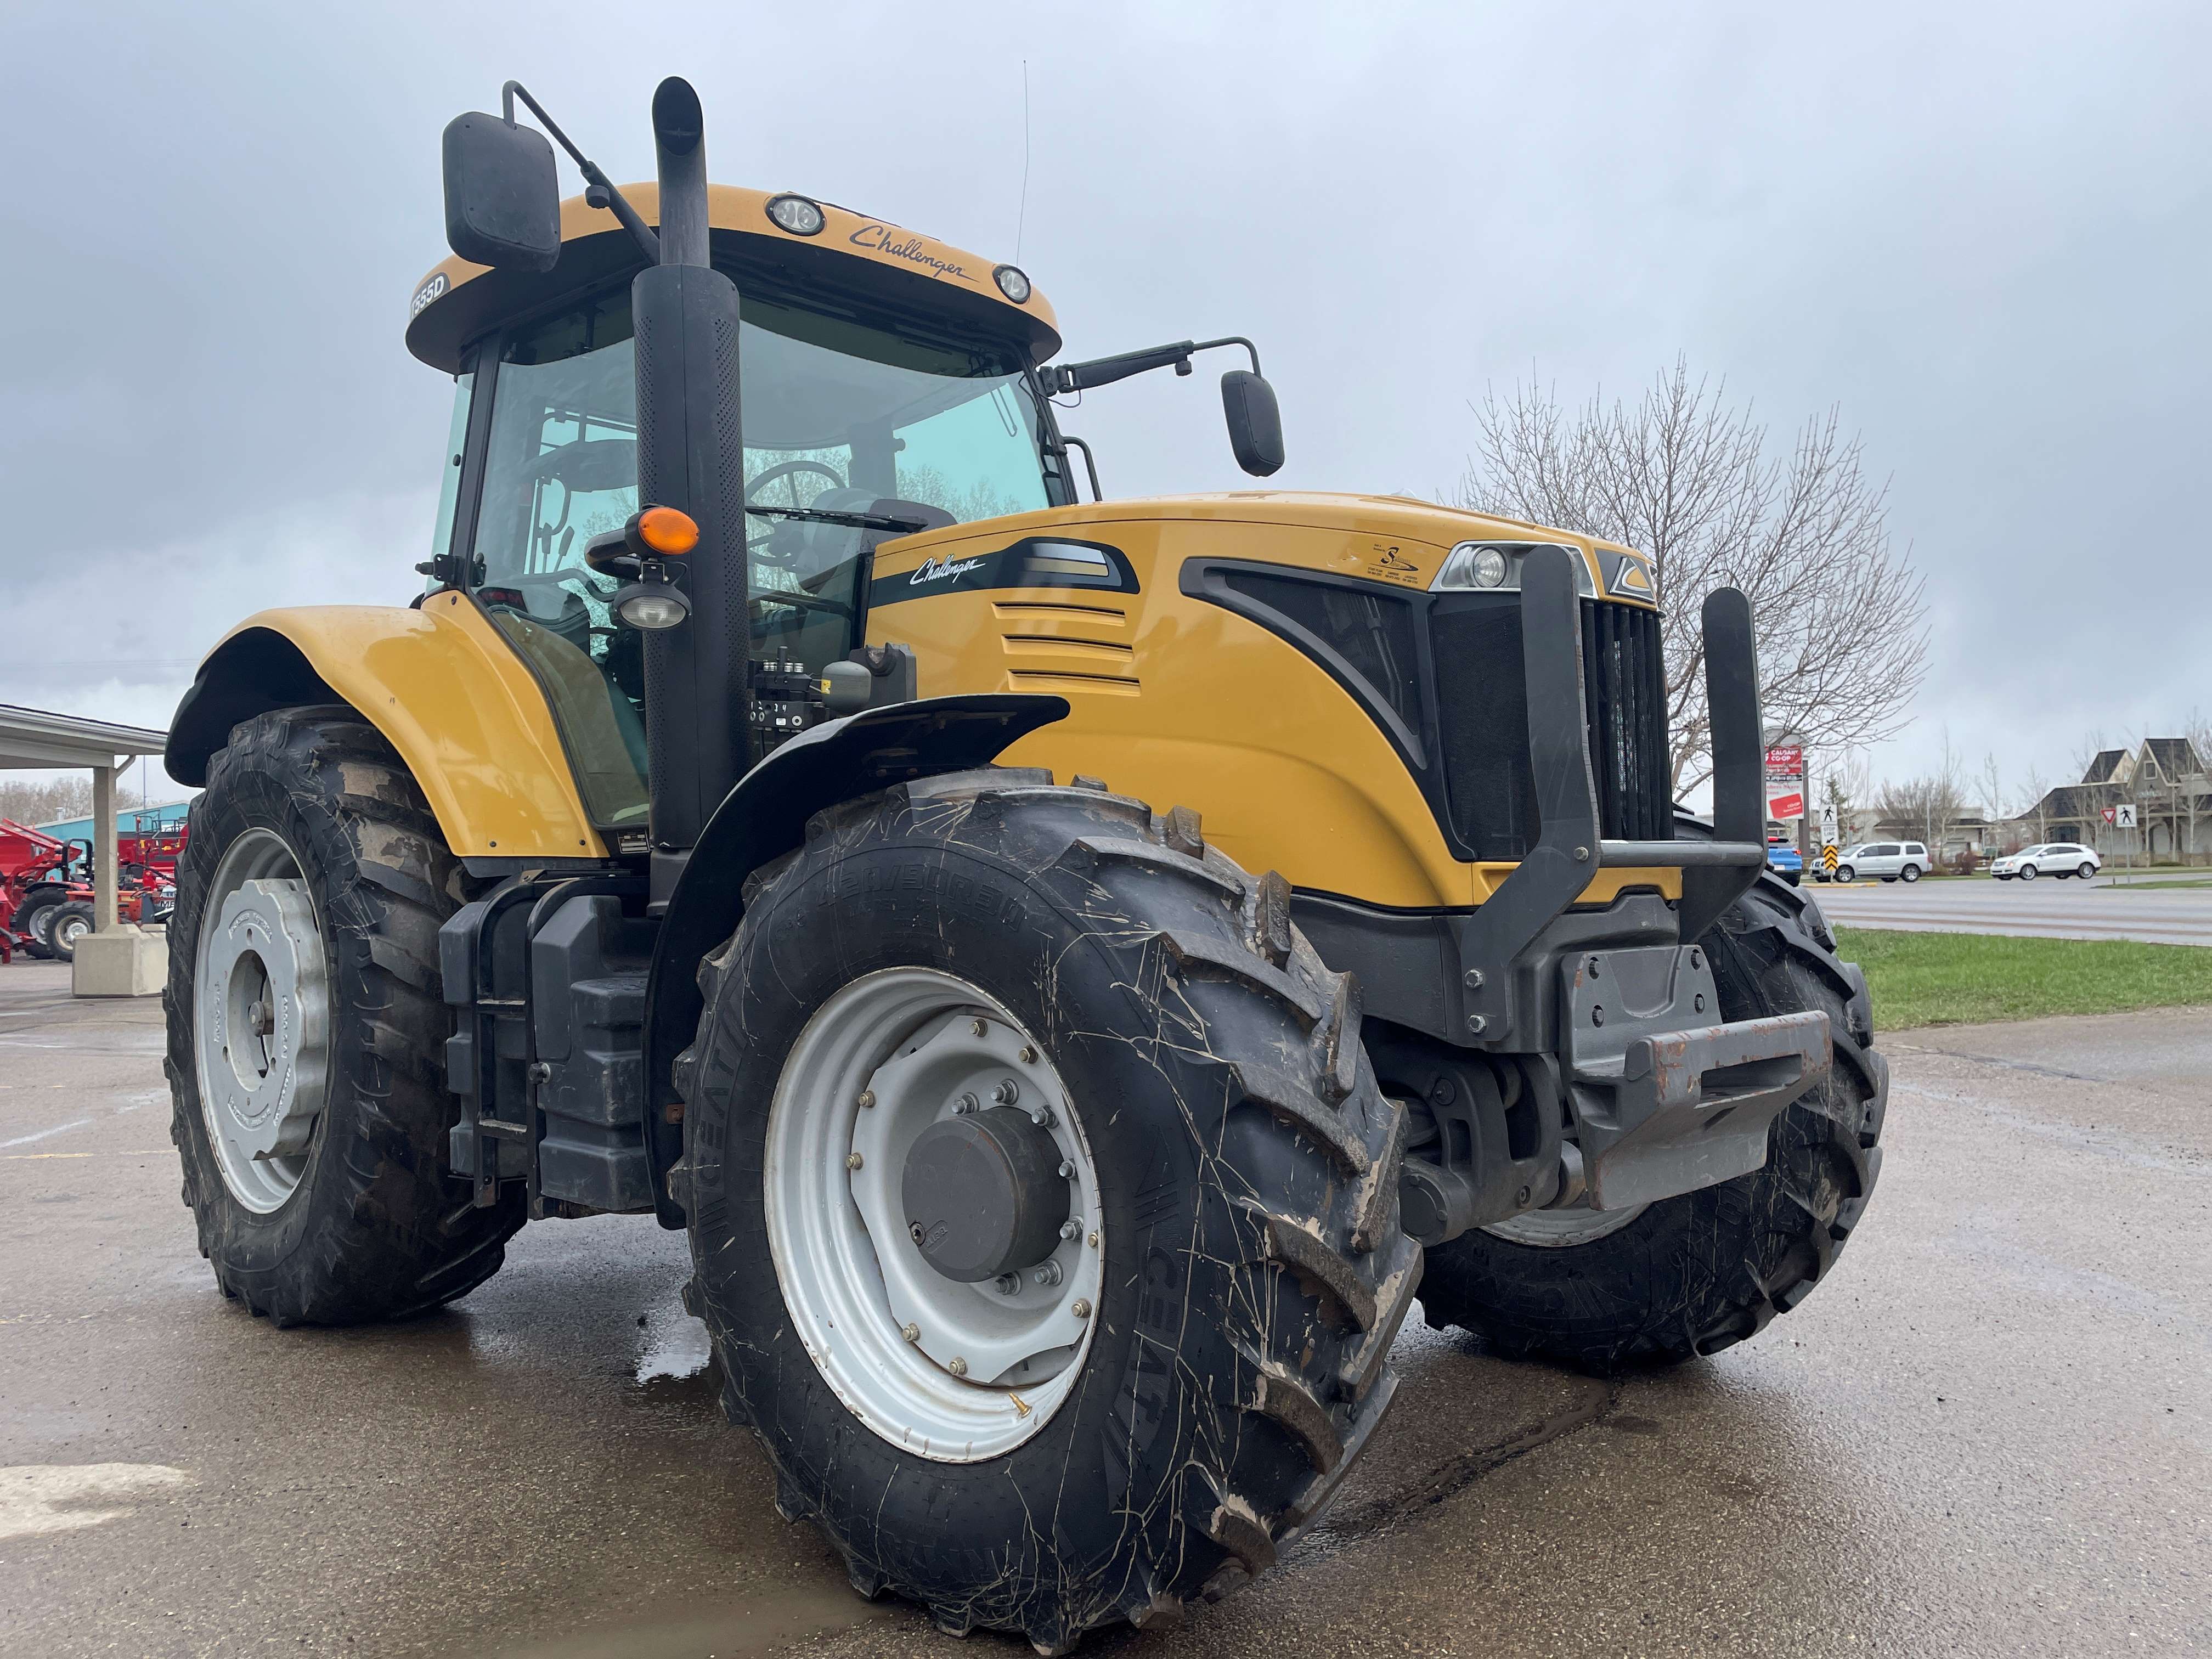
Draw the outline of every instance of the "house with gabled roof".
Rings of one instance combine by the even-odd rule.
[[[2007,822],[2008,836],[2015,846],[2045,841],[2081,842],[2109,859],[2129,853],[2154,859],[2190,861],[2212,858],[2212,777],[2189,738],[2148,738],[2132,749],[2106,749],[2091,758],[2079,783],[2052,787],[2037,804]],[[2135,806],[2138,828],[2126,831],[2106,822],[2105,812],[2124,804]]]

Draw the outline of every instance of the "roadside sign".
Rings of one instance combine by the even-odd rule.
[[[1833,841],[1824,843],[1821,855],[1824,869],[1832,876],[1838,866],[1839,860],[1839,851]]]
[[[2133,829],[2137,827],[2137,807],[2131,804],[2118,805],[2107,811],[2108,818],[2117,828]]]
[[[2117,808],[2108,806],[2101,810],[2101,815],[2105,823],[2109,826],[2117,823]]]
[[[1766,816],[1771,821],[1785,822],[1806,817],[1804,753],[1801,744],[1779,744],[1768,746],[1765,751],[1765,772],[1767,799]]]

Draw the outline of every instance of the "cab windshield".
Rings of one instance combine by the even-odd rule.
[[[473,376],[475,398],[491,402],[472,538],[463,552],[476,595],[546,685],[588,807],[603,827],[644,826],[646,813],[642,635],[617,626],[607,603],[619,584],[586,568],[584,549],[594,535],[620,527],[639,506],[633,348],[627,283],[599,298],[508,332],[480,349]],[[872,515],[933,527],[1044,507],[1053,502],[1031,384],[1015,348],[916,341],[891,328],[746,299],[741,308],[740,374],[746,501],[750,507]],[[798,658],[816,672],[860,644],[867,569],[875,546],[896,532],[763,512],[747,515],[751,656]]]

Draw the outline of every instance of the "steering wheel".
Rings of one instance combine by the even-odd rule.
[[[830,481],[830,488],[846,489],[846,481],[833,468],[817,460],[799,459],[774,465],[753,478],[745,489],[747,505],[769,505],[760,499],[767,487],[781,480],[793,479],[802,472],[814,472]],[[791,553],[780,557],[765,550],[779,528],[793,520],[749,520],[747,550],[749,556],[761,562],[788,567],[795,555]],[[788,487],[789,505],[795,508],[805,505],[799,501],[796,483]],[[752,532],[753,525],[763,525],[757,534]]]

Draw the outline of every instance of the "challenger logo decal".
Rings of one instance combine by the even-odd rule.
[[[934,276],[956,276],[971,283],[977,280],[961,265],[929,252],[926,240],[875,221],[862,226],[848,239],[851,245],[928,268]]]
[[[1374,556],[1366,569],[1370,577],[1408,586],[1419,586],[1419,566],[1404,557],[1395,544],[1373,544]]]
[[[941,559],[929,557],[912,571],[879,574],[870,583],[869,603],[872,607],[952,592],[1018,588],[1065,588],[1122,592],[1137,592],[1139,585],[1127,557],[1117,548],[1106,544],[1050,537],[1030,537],[988,553]]]

